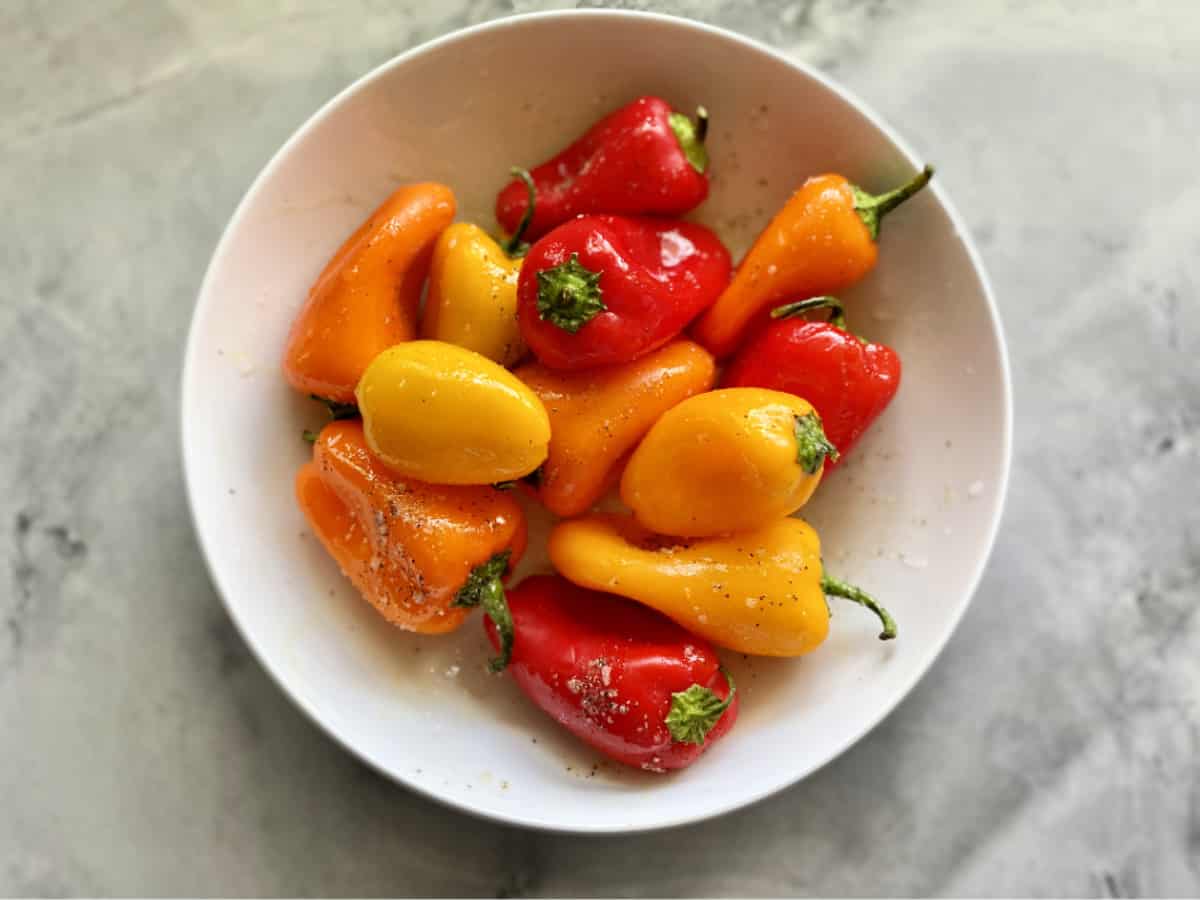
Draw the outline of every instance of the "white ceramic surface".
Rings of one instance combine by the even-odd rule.
[[[885,222],[878,270],[845,296],[854,327],[899,349],[905,364],[903,388],[887,413],[805,512],[823,536],[827,568],[878,593],[900,622],[899,640],[880,644],[872,616],[835,600],[832,636],[816,653],[797,661],[755,660],[725,654],[744,692],[739,726],[691,769],[662,778],[603,763],[528,705],[509,680],[484,672],[487,649],[477,619],[449,638],[424,638],[388,628],[355,594],[306,528],[292,497],[292,475],[308,453],[299,431],[323,421],[319,408],[288,389],[277,372],[284,336],[315,274],[349,231],[397,184],[433,178],[454,186],[462,218],[491,226],[491,202],[510,164],[537,162],[608,110],[642,93],[657,93],[685,111],[702,102],[712,114],[713,193],[696,217],[718,229],[736,255],[803,177],[822,171],[840,171],[869,189],[885,189],[920,163],[876,117],[822,76],[734,34],[682,20],[624,12],[578,11],[513,18],[466,30],[403,55],[361,79],[324,107],[272,159],[243,200],[214,254],[194,315],[183,379],[183,447],[195,524],[215,580],[241,633],[276,680],[308,714],[359,757],[410,787],[474,813],[529,826],[584,832],[615,832],[677,825],[737,808],[793,783],[848,748],[900,701],[934,660],[966,608],[992,544],[1003,501],[1010,455],[1011,403],[1003,338],[979,259],[937,182]],[[546,567],[538,548],[545,521],[532,509],[531,549],[521,573]]]

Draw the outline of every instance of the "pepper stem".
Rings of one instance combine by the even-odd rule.
[[[494,623],[501,640],[501,651],[499,656],[488,661],[492,672],[502,671],[508,664],[511,658],[514,635],[513,621],[501,578],[507,569],[511,551],[506,550],[496,554],[473,570],[455,596],[452,606],[471,608],[482,606],[484,612]]]
[[[539,270],[536,274],[538,286],[536,305],[540,319],[547,321],[569,333],[575,334],[594,317],[607,308],[601,299],[602,291],[599,285],[600,273],[588,269],[579,262],[578,253],[572,253],[567,261],[551,268]]]
[[[668,116],[668,123],[675,135],[688,161],[696,171],[702,174],[706,171],[709,162],[707,150],[704,144],[709,125],[707,109],[700,105],[697,109],[695,122],[683,113],[673,112]]]
[[[357,417],[359,413],[358,407],[353,403],[342,403],[314,394],[310,394],[310,398],[326,406],[334,422]],[[310,444],[314,444],[318,438],[319,433],[305,428],[302,434],[303,439]]]
[[[694,683],[684,691],[672,693],[671,705],[665,722],[673,738],[679,742],[702,745],[709,733],[732,703],[736,694],[736,685],[730,673],[722,666],[720,670],[730,688],[724,701],[709,688]]]
[[[529,171],[523,168],[515,166],[510,168],[510,174],[523,182],[527,191],[527,206],[516,230],[502,248],[508,256],[515,258],[522,257],[528,252],[529,244],[523,241],[523,236],[530,224],[534,215],[537,192],[535,184]]]
[[[840,301],[832,296],[818,296],[807,299],[793,302],[774,308],[769,315],[773,319],[786,319],[821,309],[829,309],[831,313],[828,323],[846,331],[844,309]]]
[[[933,178],[934,170],[932,166],[927,165],[915,177],[905,184],[891,191],[877,195],[869,194],[856,185],[851,185],[855,210],[867,228],[872,239],[877,239],[882,218],[909,198],[921,190]]]
[[[359,411],[355,403],[344,403],[336,401],[314,394],[310,394],[310,398],[325,405],[330,413],[334,421],[354,418],[359,415]]]
[[[795,416],[794,432],[797,445],[797,461],[807,475],[814,475],[821,470],[826,458],[836,462],[840,455],[838,450],[828,439],[823,430],[820,419],[813,411],[803,415]]]
[[[879,636],[879,640],[891,640],[897,636],[897,625],[885,608],[859,587],[840,580],[824,573],[821,579],[821,590],[827,595],[848,599],[869,609],[877,615],[881,621],[883,629]]]

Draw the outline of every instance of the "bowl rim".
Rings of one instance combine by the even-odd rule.
[[[959,626],[978,589],[994,547],[1007,502],[1013,443],[1013,392],[1006,339],[994,292],[980,253],[959,212],[936,179],[929,186],[959,236],[982,288],[1000,365],[1002,397],[1002,464],[997,486],[996,503],[988,526],[984,550],[976,562],[966,591],[961,595],[940,641],[928,647],[912,675],[864,725],[826,753],[820,761],[798,774],[788,773],[764,789],[693,812],[677,813],[654,822],[636,825],[556,825],[515,811],[510,814],[476,807],[442,794],[388,767],[355,746],[283,679],[244,625],[214,564],[209,541],[197,515],[197,491],[187,408],[200,376],[199,322],[216,274],[229,251],[233,234],[266,183],[289,152],[338,107],[367,84],[416,59],[462,40],[491,31],[522,27],[530,23],[582,18],[624,20],[632,24],[650,21],[692,29],[763,54],[813,80],[857,111],[890,140],[915,170],[921,167],[920,158],[894,129],[855,94],[806,62],[796,60],[760,41],[722,27],[679,16],[636,10],[606,9],[568,9],[516,14],[457,29],[411,48],[372,68],[326,101],[293,132],[256,175],[224,227],[202,279],[188,329],[180,381],[180,438],[188,512],[209,577],[228,615],[261,667],[306,717],[354,757],[391,780],[438,804],[489,821],[551,833],[572,834],[636,834],[674,828],[711,819],[749,806],[796,785],[841,756],[895,711],[932,667]]]

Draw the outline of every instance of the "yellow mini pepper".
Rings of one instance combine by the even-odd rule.
[[[826,457],[836,458],[838,452],[826,438],[819,418],[809,403],[791,394],[759,388],[737,387],[702,393],[683,401],[660,417],[630,458],[621,481],[621,496],[641,524],[657,533],[688,537],[701,537],[756,529],[800,509],[808,500],[820,482]]]
[[[435,246],[421,330],[421,337],[445,341],[470,349],[504,366],[515,364],[526,353],[516,317],[516,287],[522,260],[511,258],[497,242],[477,225],[457,222],[443,232]]]
[[[753,531],[726,537],[684,541],[652,534],[627,515],[597,514],[558,523],[549,537],[549,554],[559,573],[579,585],[624,596],[654,608],[714,644],[747,654],[786,657],[808,654],[825,640],[830,623],[826,595],[844,597],[867,607],[879,616],[884,627],[879,639],[894,639],[897,627],[887,612],[865,592],[823,573],[818,535],[806,522],[786,517]]]
[[[527,353],[517,320],[517,284],[526,245],[521,241],[534,209],[534,188],[528,172],[518,169],[513,172],[525,180],[529,193],[527,211],[516,233],[502,245],[481,228],[470,223],[456,223],[442,232],[433,251],[425,306],[420,328],[421,337],[449,342],[474,351],[504,366],[514,365]]]
[[[364,373],[355,392],[370,449],[399,474],[434,484],[488,484],[520,478],[535,470],[546,459],[550,433],[549,419],[540,399],[508,370],[477,353],[449,343],[422,340],[397,344],[377,356]]]

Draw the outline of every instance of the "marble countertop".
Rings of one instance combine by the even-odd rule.
[[[1001,304],[1013,363],[1017,425],[1012,490],[998,545],[976,600],[945,654],[904,704],[862,743],[794,789],[726,818],[655,835],[590,839],[529,833],[467,818],[408,793],[363,767],[305,719],[250,657],[209,582],[184,505],[178,438],[178,386],[183,342],[200,278],[219,233],[245,188],[276,147],[327,97],[394,53],[468,23],[557,4],[495,1],[162,4],[151,0],[65,0],[56,4],[6,3],[0,13],[0,369],[7,387],[0,415],[0,539],[9,565],[0,606],[0,894],[457,894],[1194,895],[1200,892],[1200,313],[1200,179],[1200,9],[1189,3],[828,0],[635,3],[739,29],[819,66],[862,96],[932,159],[979,240]]]

